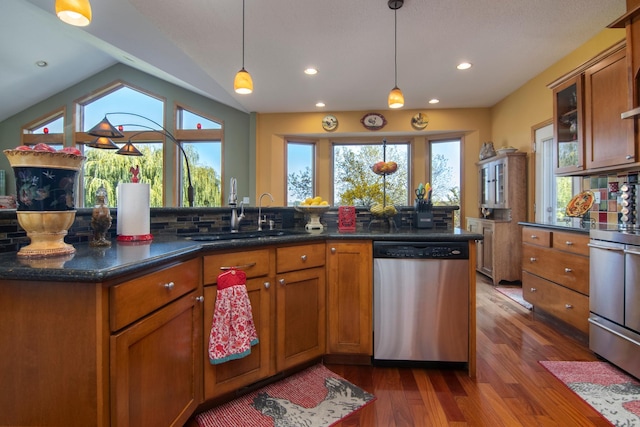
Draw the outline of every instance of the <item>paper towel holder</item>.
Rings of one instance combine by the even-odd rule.
[[[179,149],[184,157],[187,171],[188,184],[187,195],[189,207],[193,207],[194,203],[194,189],[192,183],[190,171],[190,167],[186,152],[182,146],[173,135],[162,125],[151,119],[136,113],[124,112],[110,112],[105,114],[104,118],[86,133],[90,135],[98,137],[117,138],[122,138],[126,136],[115,127],[111,123],[106,116],[113,115],[125,115],[139,117],[152,123],[162,130],[147,126],[138,124],[122,124],[119,126],[136,126],[147,129],[147,133],[153,131],[163,135],[174,143]],[[129,138],[127,145],[134,147]],[[126,153],[130,155],[132,153]]]

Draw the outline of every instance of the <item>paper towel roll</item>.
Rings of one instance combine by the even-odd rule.
[[[126,240],[150,240],[150,188],[149,184],[141,183],[119,183],[117,189],[117,230],[118,238]]]

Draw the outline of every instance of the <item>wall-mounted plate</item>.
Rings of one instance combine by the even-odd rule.
[[[364,127],[369,130],[378,130],[384,127],[387,122],[383,115],[376,113],[367,113],[362,117],[361,122]]]
[[[336,129],[338,125],[338,121],[336,117],[333,115],[326,115],[322,120],[322,126],[325,131],[332,131]]]

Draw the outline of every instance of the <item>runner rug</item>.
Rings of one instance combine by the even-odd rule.
[[[200,427],[252,427],[305,426],[323,427],[331,426],[374,400],[375,396],[347,381],[323,366],[319,364],[217,407],[195,416]]]
[[[528,302],[524,300],[523,296],[522,287],[520,286],[496,286],[495,290],[506,296],[524,307],[530,310],[533,308],[533,305]]]
[[[540,361],[542,365],[616,427],[633,427],[640,426],[640,382],[607,362],[572,362]]]

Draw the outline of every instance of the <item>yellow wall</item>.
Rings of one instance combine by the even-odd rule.
[[[274,205],[285,205],[286,168],[285,141],[288,136],[303,140],[317,141],[317,194],[326,199],[331,198],[331,142],[347,138],[365,141],[400,140],[410,140],[414,155],[413,174],[410,179],[412,188],[426,181],[426,141],[443,136],[463,135],[463,170],[461,195],[466,211],[462,215],[477,216],[477,186],[476,165],[481,144],[486,141],[493,141],[495,147],[512,146],[526,152],[531,153],[531,127],[552,118],[552,94],[547,85],[624,38],[624,30],[605,29],[594,38],[529,81],[490,109],[460,109],[438,110],[431,107],[420,110],[375,110],[363,111],[256,114],[256,197],[263,192],[271,192],[275,199]],[[372,111],[383,114],[388,122],[381,131],[367,131],[359,121],[364,114]],[[430,123],[424,131],[416,131],[411,127],[410,119],[417,112],[427,113]],[[340,123],[335,132],[325,132],[321,126],[321,119],[328,113],[335,115]],[[529,183],[533,182],[531,155],[529,161]],[[529,184],[528,193],[531,207],[533,198],[533,187]]]
[[[475,164],[481,143],[490,139],[490,109],[426,110],[374,110],[386,117],[387,123],[381,131],[370,131],[365,129],[359,121],[368,111],[329,112],[338,118],[338,128],[333,132],[325,132],[321,126],[321,120],[328,112],[277,114],[258,114],[256,122],[256,156],[257,160],[256,183],[256,195],[269,191],[274,197],[276,206],[285,204],[286,171],[285,164],[285,142],[287,138],[317,141],[317,194],[330,201],[331,195],[331,142],[346,139],[352,140],[356,139],[365,142],[380,141],[385,138],[389,141],[410,141],[414,159],[411,178],[411,187],[416,188],[419,182],[426,182],[426,140],[462,134],[465,153],[472,153],[464,157],[463,186],[463,200],[468,207],[477,205]],[[415,131],[411,125],[411,117],[418,112],[426,113],[430,122],[424,131]],[[465,188],[473,188],[473,191],[464,191]]]

